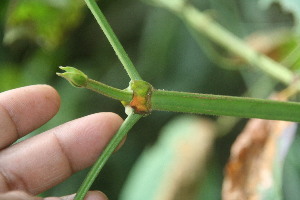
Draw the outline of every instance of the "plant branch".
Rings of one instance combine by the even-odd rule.
[[[117,132],[106,147],[102,153],[89,172],[79,189],[74,199],[75,200],[83,200],[86,194],[90,188],[92,184],[100,172],[106,162],[116,148],[124,138],[128,132],[133,126],[142,116],[143,115],[134,114],[130,114],[125,120]]]
[[[97,81],[90,79],[88,79],[88,83],[86,87],[85,88],[89,89],[96,92],[111,98],[122,101],[131,101],[132,97],[132,92],[125,90],[121,90],[117,88],[112,87]]]
[[[232,116],[246,118],[256,118],[276,120],[280,120],[300,122],[300,103],[269,100],[240,97],[223,96],[219,95],[214,95],[191,93],[179,92],[160,90],[154,90],[152,93],[151,104],[152,102],[152,110],[171,111],[176,112],[193,113],[213,115],[218,115]]]
[[[88,78],[88,76],[81,71],[73,67],[61,67],[59,68],[66,71],[63,73],[56,73],[57,75],[62,77],[68,80],[73,86],[82,88],[86,88],[106,96],[114,99],[127,102],[131,101],[133,95],[131,91],[125,90],[121,90],[107,85],[97,81]]]
[[[122,64],[127,72],[131,80],[142,80],[142,79],[134,66],[132,62],[125,51],[111,27],[107,21],[105,17],[96,3],[95,0],[85,0],[86,3],[88,7],[91,11],[110,43]]]
[[[149,114],[153,110],[169,111],[204,114],[232,116],[246,118],[256,118],[278,120],[293,121],[300,122],[300,103],[269,100],[240,97],[238,97],[204,94],[180,92],[160,90],[154,90],[150,84],[141,80],[131,81],[130,86],[130,90],[120,90],[96,81],[89,79],[86,74],[75,68],[71,67],[59,67],[67,72],[57,74],[67,79],[73,86],[87,88],[112,98],[122,101],[124,105],[132,108],[136,114]]]
[[[166,0],[152,0],[155,5],[161,6],[170,10],[180,17],[187,25],[199,33],[204,35],[229,51],[237,55],[242,58],[246,61],[253,66],[258,68],[271,76],[285,84],[289,85],[294,83],[294,74],[289,70],[282,65],[274,61],[266,56],[262,54],[257,52],[251,48],[240,39],[213,20],[208,16],[204,14],[198,10],[193,6],[187,3],[182,0],[175,0],[176,3]],[[297,87],[300,89],[300,86]]]

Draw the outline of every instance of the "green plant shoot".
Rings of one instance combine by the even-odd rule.
[[[222,115],[246,118],[256,118],[276,120],[282,120],[300,122],[300,103],[290,102],[285,102],[270,100],[249,98],[214,95],[192,93],[171,91],[159,90],[153,89],[150,83],[143,81],[113,31],[106,19],[94,0],[84,0],[90,9],[109,41],[128,74],[131,79],[129,88],[123,90],[112,87],[91,79],[85,74],[76,68],[70,67],[59,67],[66,72],[56,74],[66,79],[75,87],[86,88],[117,100],[121,101],[124,106],[132,110],[116,134],[107,146],[104,151],[94,165],[81,186],[78,191],[75,200],[83,200],[87,192],[107,160],[115,149],[135,123],[143,116],[150,114],[152,110],[179,112],[199,114],[218,115]],[[188,13],[183,13],[186,20],[190,19]],[[192,10],[197,17],[202,17],[196,13]],[[290,82],[290,80],[286,80],[283,82]],[[189,6],[185,9],[191,9]]]

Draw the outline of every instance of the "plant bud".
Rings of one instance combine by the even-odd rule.
[[[73,86],[78,87],[85,87],[87,84],[88,78],[86,74],[85,74],[81,71],[73,67],[58,67],[61,69],[67,72],[61,73],[56,73],[57,75],[62,77],[68,80]]]

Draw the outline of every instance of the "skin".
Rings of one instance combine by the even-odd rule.
[[[58,112],[60,105],[60,98],[57,92],[52,87],[45,85],[35,85],[16,89],[0,93],[0,196],[0,200],[39,200],[43,198],[34,196],[54,186],[63,181],[76,172],[92,165],[116,131],[117,131],[123,121],[119,116],[113,113],[97,113],[74,120],[59,126],[33,137],[16,144],[12,145],[17,139],[22,137],[41,126],[48,121]],[[108,198],[104,194],[98,191],[90,191],[84,200],[103,200]],[[74,195],[62,197],[52,197],[44,198],[47,200],[70,200],[74,198]]]

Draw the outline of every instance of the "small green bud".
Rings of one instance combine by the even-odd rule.
[[[58,67],[61,69],[67,72],[61,73],[56,73],[57,75],[62,77],[68,80],[73,86],[78,87],[85,87],[87,84],[88,78],[86,74],[85,74],[81,71],[73,67]]]

